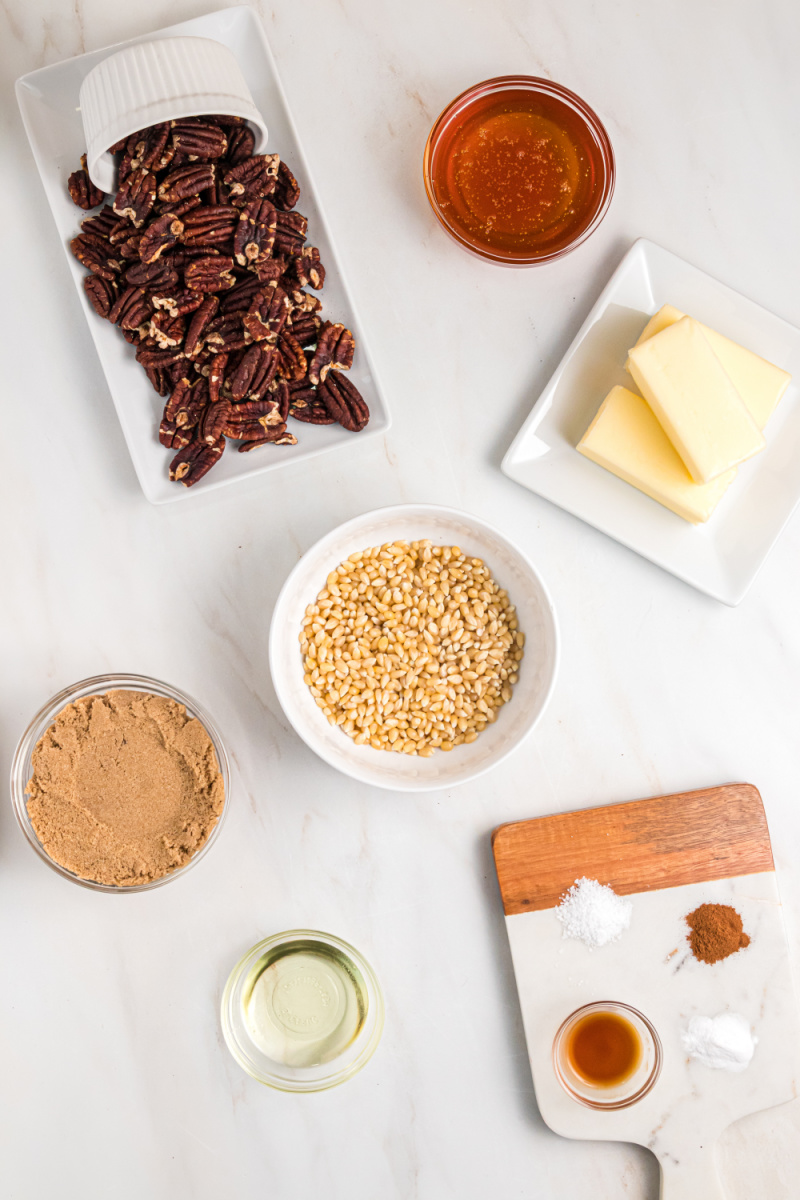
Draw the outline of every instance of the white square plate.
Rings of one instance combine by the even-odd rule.
[[[66,254],[142,489],[150,502],[159,503],[186,498],[193,492],[206,491],[238,479],[256,475],[385,433],[391,424],[339,261],[318,202],[316,194],[261,23],[251,8],[242,6],[210,14],[35,71],[17,80],[17,96],[25,127]],[[82,284],[85,269],[73,258],[68,246],[86,215],[72,203],[67,191],[67,178],[77,167],[85,146],[77,95],[85,75],[101,60],[124,46],[171,36],[195,36],[216,39],[235,54],[257,106],[270,129],[268,150],[284,156],[302,188],[298,208],[309,220],[309,241],[318,247],[328,272],[322,297],[324,317],[344,323],[356,336],[356,354],[351,376],[370,408],[371,423],[357,436],[336,425],[320,426],[289,422],[298,440],[297,446],[266,446],[244,455],[230,449],[208,475],[190,490],[168,480],[171,452],[160,445],[157,434],[165,400],[156,394],[119,330],[97,316],[86,299]]]
[[[709,595],[733,607],[741,601],[800,499],[800,413],[797,406],[800,377],[800,330],[653,243],[641,238],[634,244],[615,271],[502,461],[504,474]],[[634,386],[622,365],[648,318],[667,302],[792,373],[793,379],[765,431],[767,447],[744,466],[707,524],[695,527],[577,452],[575,448],[609,389],[616,384]]]

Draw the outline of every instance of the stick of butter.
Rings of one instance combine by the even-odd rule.
[[[735,387],[758,427],[763,430],[791,381],[791,375],[787,372],[698,321],[699,326]],[[673,306],[668,304],[663,306],[648,322],[637,342],[637,346],[683,318],[685,314]]]
[[[629,351],[630,372],[695,482],[706,483],[760,451],[766,445],[763,436],[696,321],[687,315]]]
[[[579,452],[690,522],[701,523],[708,519],[737,473],[735,467],[705,484],[694,483],[645,399],[622,386],[615,386],[609,393],[577,447]]]

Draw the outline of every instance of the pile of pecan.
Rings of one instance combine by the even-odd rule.
[[[71,241],[72,254],[91,272],[84,279],[85,292],[96,313],[119,326],[158,394],[167,398],[158,436],[163,445],[177,452],[169,467],[170,478],[189,486],[200,480],[222,455],[227,438],[238,442],[240,453],[265,444],[295,444],[297,439],[287,428],[288,418],[315,424],[338,424],[356,433],[366,426],[370,413],[360,393],[343,372],[353,364],[354,335],[342,325],[322,320],[318,296],[326,275],[317,248],[306,244],[307,219],[294,210],[300,195],[296,179],[277,154],[253,155],[254,137],[248,125],[237,117],[209,116],[177,120],[143,129],[110,148],[118,157],[118,191],[112,202],[81,222],[82,233]],[[85,211],[97,208],[106,198],[90,181],[84,155],[81,168],[67,182],[72,200]]]

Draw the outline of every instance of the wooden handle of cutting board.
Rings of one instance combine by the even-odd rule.
[[[612,886],[617,893],[626,894],[775,870],[761,795],[753,785],[738,783],[501,825],[493,834],[493,852],[506,916],[554,907],[576,878],[586,876]]]
[[[661,1183],[660,1196],[661,1200],[725,1200],[717,1171],[715,1159],[716,1148],[713,1142],[703,1147],[698,1147],[688,1151],[681,1151],[680,1160],[664,1159],[659,1161],[661,1169]]]

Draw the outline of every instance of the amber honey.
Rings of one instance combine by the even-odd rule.
[[[617,1013],[603,1010],[589,1012],[577,1021],[569,1031],[566,1047],[567,1059],[574,1072],[588,1084],[597,1087],[613,1087],[623,1083],[633,1075],[639,1065],[642,1055],[642,1044],[638,1033],[630,1021]]]
[[[602,125],[583,102],[566,90],[543,80],[510,77],[481,85],[455,100],[434,126],[426,151],[426,182],[431,203],[445,227],[458,240],[484,256],[509,263],[523,263],[555,257],[576,245],[605,211],[613,185],[613,153]]]

